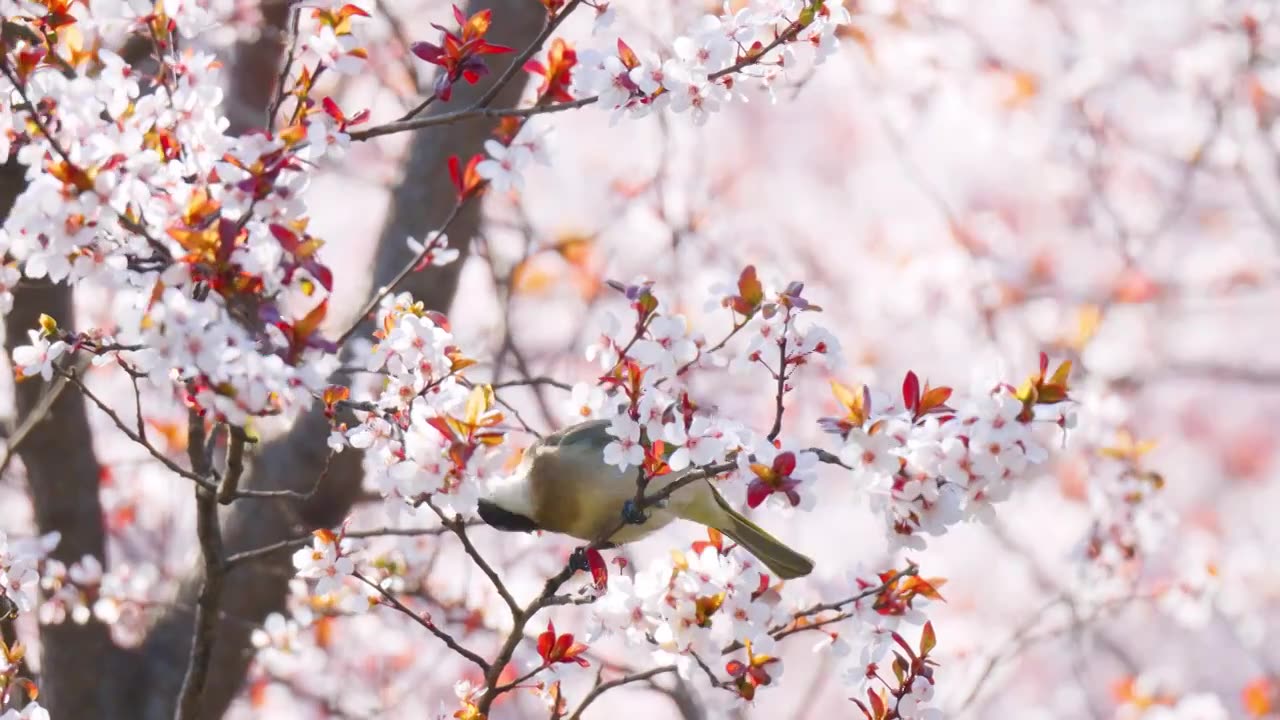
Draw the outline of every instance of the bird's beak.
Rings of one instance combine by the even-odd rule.
[[[494,528],[502,531],[515,532],[532,532],[539,529],[532,519],[506,510],[489,500],[481,499],[478,503],[478,513],[482,521]]]

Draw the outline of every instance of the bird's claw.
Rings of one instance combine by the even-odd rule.
[[[624,520],[629,524],[639,525],[644,523],[648,519],[644,512],[639,508],[633,500],[628,500],[623,504],[622,515]]]
[[[569,565],[572,570],[590,572],[590,565],[587,556],[587,547],[577,547],[571,554],[569,560]]]

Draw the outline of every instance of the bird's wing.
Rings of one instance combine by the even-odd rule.
[[[610,424],[609,420],[594,420],[577,424],[560,430],[544,438],[538,445],[549,447],[554,447],[564,445],[582,445],[597,446],[602,449],[613,439],[606,431]]]

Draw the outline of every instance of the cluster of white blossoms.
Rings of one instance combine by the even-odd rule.
[[[735,98],[747,100],[741,85],[752,82],[768,90],[786,66],[794,65],[792,43],[806,43],[815,47],[816,62],[820,62],[836,50],[836,28],[850,21],[849,11],[839,2],[806,2],[802,0],[754,0],[735,12],[726,1],[722,16],[706,15],[675,40],[665,53],[635,52],[623,42],[606,51],[591,49],[579,50],[570,90],[575,98],[598,97],[598,105],[613,112],[614,121],[623,113],[639,118],[657,110],[668,109],[676,113],[690,112],[694,123],[700,124]]]
[[[56,532],[38,539],[11,540],[4,531],[0,531],[0,617],[6,616],[6,611],[29,612],[36,606],[38,588],[40,580],[39,569],[40,562],[55,548],[60,538]]]
[[[0,623],[11,622],[13,614],[31,612],[38,600],[38,589],[41,579],[39,571],[40,564],[59,542],[60,536],[56,533],[33,539],[11,540],[4,531],[0,531]],[[31,678],[20,677],[20,666],[24,649],[19,645],[12,648],[0,640],[0,695],[8,696],[8,684],[19,681],[30,682]],[[12,708],[0,714],[0,720],[50,720],[50,714],[34,699],[20,709]]]
[[[651,646],[656,663],[675,663],[683,675],[690,677],[699,670],[698,662],[720,666],[723,651],[736,643],[750,643],[754,654],[772,654],[774,639],[768,632],[790,620],[777,589],[771,586],[767,572],[753,557],[741,552],[724,553],[710,544],[698,551],[691,550],[655,561],[650,567],[632,576],[611,577],[607,592],[592,605],[593,636],[619,632],[634,646]],[[781,664],[771,675],[778,675]]]
[[[1131,581],[1140,568],[1142,559],[1150,556],[1166,542],[1176,525],[1175,515],[1162,497],[1163,479],[1156,473],[1143,471],[1131,461],[1110,459],[1097,465],[1097,474],[1088,487],[1088,500],[1093,520],[1087,535],[1077,550],[1082,563],[1081,590],[1098,600],[1131,592]]]
[[[322,596],[334,592],[342,586],[346,577],[354,571],[355,567],[352,555],[358,548],[353,541],[326,530],[315,531],[312,544],[295,552],[292,559],[299,578],[316,580],[313,593]]]
[[[502,434],[493,428],[503,417],[495,410],[492,392],[471,385],[460,373],[472,362],[461,355],[443,315],[426,310],[406,293],[384,299],[378,313],[376,343],[363,354],[373,382],[369,388],[357,386],[356,391],[369,399],[354,404],[359,424],[335,430],[329,443],[336,451],[347,445],[362,450],[367,483],[386,498],[388,514],[394,519],[420,506],[429,496],[438,508],[463,515],[474,511],[481,486],[500,468],[507,450],[499,444]]]
[[[275,135],[228,136],[219,66],[213,53],[175,48],[178,34],[189,36],[214,22],[212,5],[174,0],[133,15],[130,7],[72,7],[76,32],[48,36],[17,34],[6,50],[0,125],[7,128],[4,151],[25,168],[26,185],[0,231],[0,253],[8,261],[0,288],[0,308],[12,308],[12,274],[70,284],[89,281],[111,292],[112,325],[77,335],[43,332],[13,353],[22,376],[49,376],[68,350],[104,353],[158,383],[178,383],[198,406],[219,419],[241,424],[251,416],[279,413],[307,400],[325,375],[328,346],[317,331],[333,279],[315,253],[322,242],[306,234],[304,196],[314,163],[339,144],[331,112],[303,113]],[[136,72],[125,60],[94,42],[139,27],[153,31],[164,70],[159,76]],[[38,24],[44,21],[35,5],[5,7],[6,22]],[[55,52],[69,67],[47,62]]]
[[[42,624],[57,624],[69,621],[82,625],[92,618],[109,626],[117,640],[126,643],[141,639],[152,621],[149,611],[155,604],[164,602],[169,590],[156,566],[119,563],[106,570],[95,556],[86,555],[69,566],[54,559],[46,559],[40,581],[45,600],[39,605],[38,618]]]
[[[549,165],[549,143],[551,136],[550,130],[538,130],[535,122],[531,120],[523,123],[511,141],[505,143],[491,137],[483,145],[487,156],[475,165],[475,173],[488,182],[493,191],[503,193],[513,190],[518,191],[523,189],[523,171],[534,163]]]
[[[880,668],[891,668],[895,653],[902,655],[902,649],[896,640],[921,634],[917,629],[926,623],[926,608],[937,597],[936,590],[927,581],[894,572],[874,573],[858,567],[848,572],[846,585],[854,594],[854,601],[840,606],[849,619],[826,627],[830,635],[813,647],[815,652],[828,651],[841,662],[843,679],[853,690],[853,697],[866,699],[868,691],[875,693],[902,688],[886,688],[883,683],[891,674],[881,673]],[[904,718],[919,720],[934,717],[927,705],[932,696],[933,683],[930,677],[916,676],[898,708]]]
[[[1051,379],[1038,378],[1035,399],[1005,384],[952,401],[951,389],[922,387],[911,372],[900,402],[864,387],[859,392],[834,383],[837,397],[849,413],[843,418],[822,418],[821,427],[840,438],[841,446],[825,454],[826,464],[839,464],[855,473],[870,496],[873,509],[885,516],[887,533],[894,546],[923,549],[925,535],[940,536],[959,521],[992,518],[993,508],[1049,459],[1043,440],[1046,427],[1069,428],[1065,385],[1069,364]],[[738,465],[716,483],[731,502],[753,508],[767,502],[775,507],[811,510],[817,502],[813,487],[823,458],[818,448],[791,447],[776,431],[767,436],[736,421],[702,412],[683,388],[686,370],[717,362],[704,337],[691,335],[682,317],[664,315],[644,305],[648,286],[638,285],[626,289],[637,301],[637,318],[629,327],[611,315],[605,318],[601,335],[587,353],[605,373],[608,392],[592,396],[581,387],[570,404],[581,405],[581,415],[609,418],[612,441],[604,448],[604,461],[623,470],[641,465],[653,470],[653,444],[661,443],[664,472],[733,461]],[[820,310],[803,299],[799,284],[779,292],[759,293],[760,298],[779,298],[733,326],[748,339],[733,351],[727,365],[732,373],[771,373],[784,404],[795,372],[816,361],[835,368],[841,362],[839,342],[822,326],[804,320],[808,310]]]
[[[851,429],[839,450],[840,461],[858,471],[871,495],[873,508],[884,514],[890,540],[905,547],[923,549],[923,535],[944,535],[950,526],[967,519],[991,520],[995,504],[1005,500],[1019,483],[1027,480],[1049,457],[1032,420],[1018,419],[1025,406],[1006,388],[998,388],[989,395],[958,402],[955,412],[914,420],[911,411],[889,404],[879,411],[873,409],[866,426]]]

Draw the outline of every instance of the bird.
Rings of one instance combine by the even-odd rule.
[[[531,444],[512,474],[495,480],[477,502],[479,519],[496,530],[508,532],[548,531],[590,542],[602,539],[611,547],[642,539],[679,518],[717,530],[756,557],[777,577],[786,580],[806,576],[813,570],[814,562],[781,542],[729,505],[707,478],[698,479],[676,490],[665,503],[657,505],[619,527],[627,513],[635,516],[636,469],[624,471],[604,462],[603,450],[615,438],[609,434],[610,420],[592,420],[572,425]],[[653,478],[646,490],[656,493],[698,468]]]

